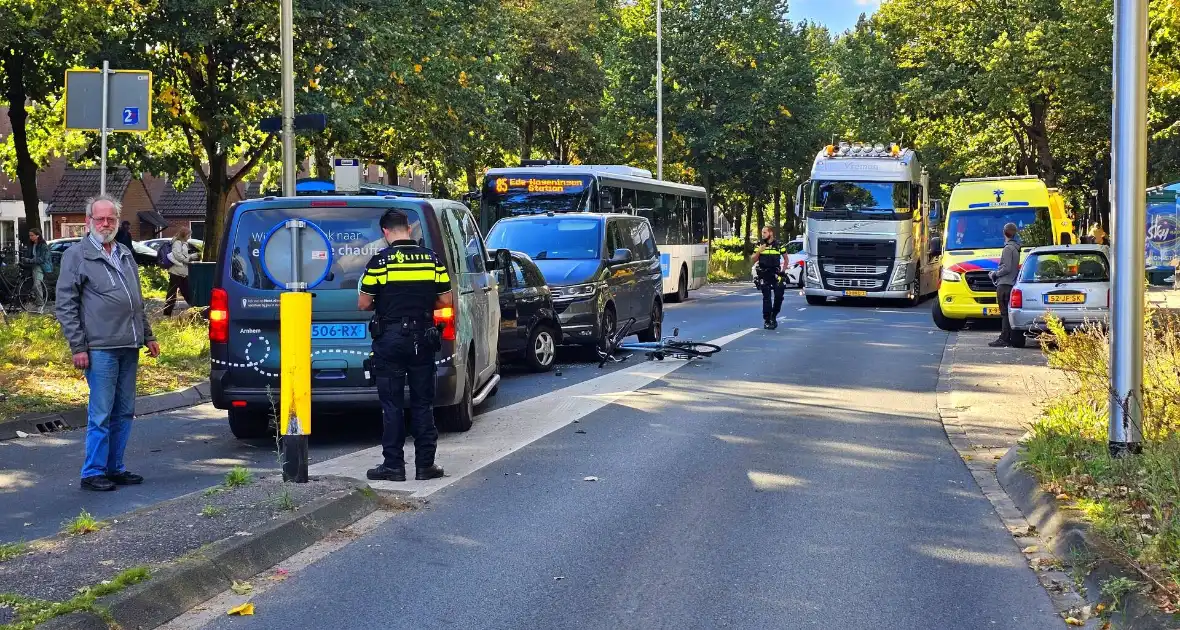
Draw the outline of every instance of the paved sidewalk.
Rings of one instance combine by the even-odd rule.
[[[1069,385],[1065,374],[1049,367],[1039,346],[1030,343],[1028,348],[991,348],[987,344],[996,338],[996,332],[969,330],[952,334],[948,339],[940,369],[937,400],[939,414],[948,437],[1019,547],[1061,616],[1082,621],[1086,627],[1097,628],[1101,623],[1098,618],[1090,618],[1090,608],[1074,586],[1072,577],[1056,558],[1047,551],[1051,547],[1029,523],[996,477],[997,462],[1023,437],[1050,395]]]

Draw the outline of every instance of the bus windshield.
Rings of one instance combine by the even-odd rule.
[[[481,213],[489,213],[492,222],[501,218],[523,215],[588,211],[592,178],[581,176],[511,174],[487,178],[481,200]]]
[[[1003,229],[1006,223],[1015,223],[1020,231],[1019,238],[1023,247],[1033,247],[1053,244],[1051,225],[1048,208],[995,208],[952,211],[949,216],[946,231],[946,250],[996,249],[1001,248],[1006,244]]]
[[[912,208],[910,197],[910,186],[908,182],[875,182],[829,181],[818,180],[811,183],[811,217],[817,219],[859,219],[904,220],[911,218]]]

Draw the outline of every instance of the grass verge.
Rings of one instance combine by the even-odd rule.
[[[1107,435],[1109,396],[1108,336],[1096,329],[1068,335],[1057,322],[1050,322],[1051,331],[1041,342],[1051,365],[1069,374],[1072,387],[1051,400],[1042,416],[1032,424],[1022,463],[1061,503],[1081,514],[1091,524],[1106,558],[1127,567],[1143,578],[1160,607],[1171,614],[1180,610],[1180,321],[1148,313],[1144,341],[1143,450],[1142,455],[1115,459],[1108,454]],[[1128,584],[1118,583],[1104,588],[1104,595],[1116,606],[1131,589]]]
[[[9,317],[6,325],[0,325],[0,393],[6,394],[0,402],[0,420],[22,413],[62,411],[84,405],[88,398],[88,389],[83,373],[73,367],[68,346],[53,315],[18,314]],[[141,354],[138,372],[137,395],[155,394],[189,386],[207,379],[209,366],[207,325],[196,312],[187,312],[178,317],[171,319],[153,317],[152,325],[162,349],[162,355],[155,359]]]
[[[81,589],[79,594],[67,601],[57,602],[35,599],[13,594],[0,594],[0,605],[13,609],[16,621],[0,626],[0,630],[27,630],[56,617],[76,612],[91,612],[101,617],[111,625],[114,621],[106,610],[96,605],[96,600],[101,597],[115,593],[150,578],[150,571],[145,566],[124,570],[111,579],[94,586]]]

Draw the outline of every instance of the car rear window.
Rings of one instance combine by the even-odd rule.
[[[1092,282],[1109,282],[1109,266],[1106,256],[1099,252],[1044,252],[1030,255],[1022,266],[1021,281],[1031,283]]]
[[[261,262],[261,246],[266,234],[276,225],[292,218],[302,218],[315,224],[327,234],[333,246],[333,262],[328,276],[316,290],[346,289],[355,290],[370,258],[386,246],[379,223],[381,216],[389,209],[374,207],[318,207],[289,209],[281,208],[263,208],[247,210],[241,214],[230,240],[228,274],[234,282],[254,289],[271,290],[279,289],[263,274]],[[402,208],[409,218],[413,237],[426,247],[430,247],[429,234],[422,229],[421,214],[418,210]]]

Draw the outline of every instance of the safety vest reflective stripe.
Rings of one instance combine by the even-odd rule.
[[[450,278],[445,267],[439,266],[435,268],[435,283],[450,283]]]
[[[433,262],[417,263],[406,263],[388,262],[386,266],[386,270],[398,270],[421,269],[435,269],[436,267]]]
[[[436,277],[436,272],[429,269],[411,270],[388,269],[385,275],[386,281],[391,282],[434,282]]]
[[[373,270],[368,270],[361,280],[361,286],[372,286],[384,284],[386,283],[386,278],[384,274],[374,273]]]
[[[767,249],[763,250],[762,254],[767,255],[781,255],[782,253],[781,251],[773,249]]]

